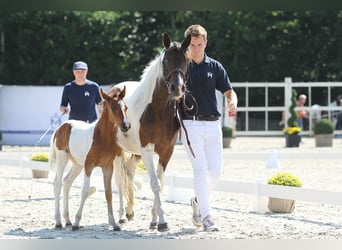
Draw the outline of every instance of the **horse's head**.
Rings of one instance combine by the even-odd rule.
[[[104,110],[105,108],[108,113],[109,119],[114,125],[119,125],[120,128],[122,132],[126,132],[131,128],[131,124],[129,122],[128,123],[126,111],[127,113],[127,106],[123,99],[125,95],[126,91],[125,85],[122,91],[120,88],[112,88],[110,93],[106,94],[102,89],[101,87],[100,91],[102,96],[105,101]]]
[[[185,91],[186,73],[187,69],[188,61],[186,54],[186,52],[191,40],[191,36],[190,35],[184,39],[182,43],[174,41],[172,42],[168,34],[164,33],[163,38],[164,51],[163,60],[163,69],[164,79],[168,88],[169,98],[177,100],[182,97]]]

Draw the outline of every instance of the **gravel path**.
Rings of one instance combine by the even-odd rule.
[[[193,226],[191,220],[191,208],[187,200],[173,201],[168,200],[168,186],[163,191],[163,204],[170,231],[162,233],[148,229],[150,218],[150,210],[152,203],[152,192],[145,181],[145,173],[137,173],[137,178],[142,181],[143,185],[142,189],[136,191],[135,218],[122,226],[122,231],[114,233],[108,225],[106,206],[101,173],[96,170],[92,178],[92,185],[96,186],[98,191],[88,199],[85,206],[81,223],[82,228],[78,231],[72,231],[69,227],[58,231],[54,227],[54,200],[52,184],[55,172],[50,171],[48,179],[39,179],[31,178],[30,174],[16,163],[11,163],[10,158],[14,162],[32,151],[31,147],[16,147],[4,146],[0,154],[0,239],[7,239],[188,239],[337,239],[342,238],[342,207],[336,205],[296,201],[296,207],[294,213],[288,214],[278,214],[267,211],[261,212],[254,212],[250,209],[254,197],[245,194],[214,192],[211,200],[216,224],[221,228],[219,232],[208,233]],[[336,158],[328,159],[323,154],[338,153],[342,150],[342,139],[334,139],[333,147],[316,149],[313,138],[305,138],[299,148],[284,148],[285,138],[238,137],[233,140],[232,148],[224,149],[224,171],[222,179],[252,182],[259,178],[266,178],[280,169],[266,169],[266,163],[274,150],[278,153],[281,171],[289,171],[301,178],[303,185],[307,188],[336,191],[342,192],[342,170],[341,159]],[[176,145],[174,154],[168,166],[167,174],[173,173],[184,176],[192,176],[191,168],[182,145]],[[70,206],[72,220],[79,206],[81,180],[77,178],[71,191]],[[301,159],[294,157],[284,157],[288,154],[305,153],[314,157]],[[113,199],[114,209],[118,207],[118,198],[114,190]],[[183,196],[191,196],[191,190],[184,190]],[[47,151],[47,147],[40,147],[34,151]],[[116,220],[118,216],[115,210]]]

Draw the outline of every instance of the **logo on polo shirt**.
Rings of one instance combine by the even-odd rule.
[[[84,94],[84,96],[90,96],[90,94],[87,90]]]
[[[213,76],[212,72],[207,72],[207,77],[209,78],[213,78]]]

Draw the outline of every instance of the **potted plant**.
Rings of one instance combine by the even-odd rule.
[[[316,147],[331,147],[333,143],[334,126],[332,122],[328,119],[324,118],[322,118],[314,125],[313,130],[314,135],[315,139],[315,143]]]
[[[287,121],[287,127],[286,127],[282,130],[286,137],[286,147],[298,147],[301,140],[300,134],[301,130],[297,122],[297,114],[295,110],[296,106],[296,97],[297,93],[295,89],[293,89],[292,92],[291,100],[291,104],[289,108],[290,116]]]
[[[222,128],[223,144],[223,148],[229,148],[231,146],[231,142],[233,135],[233,133],[232,128],[225,126],[223,127]]]
[[[48,163],[49,157],[47,153],[38,153],[33,155],[32,155],[30,159],[30,165],[32,170],[32,174],[33,178],[48,178],[48,167],[49,169]]]
[[[267,183],[271,185],[278,185],[296,187],[301,187],[302,183],[300,179],[294,175],[290,173],[284,172],[279,172],[268,179]],[[273,212],[280,213],[291,213],[294,211],[295,205],[295,200],[282,199],[278,198],[269,197],[268,205],[268,209]]]

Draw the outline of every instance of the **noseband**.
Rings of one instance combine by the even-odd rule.
[[[178,68],[176,69],[175,69],[169,72],[165,78],[163,79],[165,79],[165,83],[167,86],[169,93],[170,93],[171,82],[170,79],[172,75],[172,74],[177,73],[177,74],[181,74],[181,76],[185,84],[186,78],[186,74],[182,69]]]

